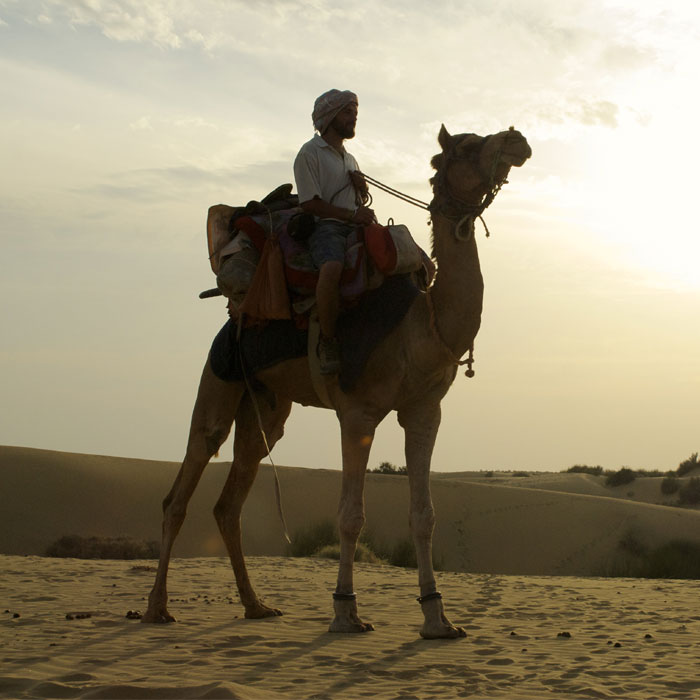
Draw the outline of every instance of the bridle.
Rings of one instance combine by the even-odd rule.
[[[508,184],[506,178],[496,179],[496,173],[506,143],[511,136],[508,132],[494,153],[488,173],[484,173],[480,163],[482,150],[493,136],[486,137],[465,155],[460,156],[454,155],[454,149],[444,154],[445,160],[431,181],[433,185],[434,196],[429,206],[429,210],[432,216],[439,214],[455,225],[454,236],[459,241],[469,240],[474,234],[474,223],[477,218],[482,221],[487,237],[491,236],[483,216],[484,211],[489,207],[504,184]],[[486,180],[488,184],[487,190],[478,202],[469,201],[454,192],[450,185],[447,174],[451,164],[468,159]]]
[[[488,238],[490,232],[483,218],[484,211],[489,207],[504,184],[508,184],[506,178],[496,179],[496,172],[505,146],[509,139],[516,137],[512,126],[494,153],[488,173],[484,173],[480,166],[481,151],[493,136],[481,137],[481,141],[465,155],[456,155],[453,149],[443,154],[444,160],[431,180],[434,194],[432,201],[428,203],[393,188],[361,172],[367,182],[381,190],[410,204],[430,212],[431,216],[440,215],[455,225],[454,236],[459,241],[469,240],[474,233],[474,223],[477,218],[481,220]],[[488,183],[488,190],[477,203],[468,201],[454,192],[446,175],[452,163],[465,160],[471,161]]]

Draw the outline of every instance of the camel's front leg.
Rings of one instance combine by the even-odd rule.
[[[215,516],[227,548],[234,572],[241,601],[245,609],[245,618],[264,618],[283,614],[280,610],[266,606],[256,595],[249,578],[242,548],[241,533],[241,510],[256,476],[260,460],[268,453],[261,433],[253,400],[257,405],[270,450],[283,434],[284,424],[291,410],[291,401],[260,392],[253,397],[248,392],[239,406],[235,421],[234,457],[231,469],[223,490],[214,510]]]
[[[448,620],[444,613],[441,595],[437,589],[432,560],[432,541],[435,519],[430,490],[430,465],[432,453],[441,417],[439,404],[431,405],[427,404],[413,407],[409,410],[399,412],[398,419],[405,431],[405,452],[410,488],[410,526],[416,550],[420,592],[419,602],[424,616],[424,623],[420,633],[425,639],[465,637],[466,633],[462,628],[456,627]]]
[[[208,359],[201,378],[192,418],[186,455],[172,488],[163,503],[162,539],[159,563],[154,585],[149,596],[148,608],[142,618],[142,622],[164,623],[176,620],[167,610],[167,575],[173,544],[185,518],[188,503],[206,465],[228,436],[238,404],[243,394],[243,385],[223,381],[214,376]]]
[[[334,618],[329,627],[329,632],[366,632],[374,629],[370,623],[363,622],[358,615],[353,580],[353,567],[357,541],[365,520],[364,511],[364,485],[367,462],[377,422],[359,410],[346,413],[340,418],[343,462],[342,487],[339,509],[340,560],[336,590],[333,595],[334,603]]]

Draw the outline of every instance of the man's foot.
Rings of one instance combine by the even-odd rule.
[[[320,364],[320,374],[327,375],[337,374],[340,369],[340,347],[337,338],[328,338],[324,336],[320,336],[317,350]]]

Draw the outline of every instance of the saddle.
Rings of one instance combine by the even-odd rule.
[[[313,306],[318,274],[305,241],[306,236],[298,234],[309,227],[308,217],[298,206],[298,196],[291,194],[292,186],[288,184],[277,188],[262,200],[250,202],[243,208],[217,204],[209,209],[207,224],[207,237],[211,267],[216,274],[218,292],[228,297],[231,315],[245,314],[247,324],[268,320],[296,318],[301,325]],[[379,287],[389,275],[413,274],[418,288],[427,288],[435,272],[434,264],[424,251],[418,246],[405,226],[373,224],[363,228],[359,227],[348,236],[344,268],[340,284],[341,305],[347,309],[366,293]],[[217,289],[201,293],[201,297],[218,295]]]

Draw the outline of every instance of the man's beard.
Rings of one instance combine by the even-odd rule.
[[[335,119],[331,124],[329,128],[332,128],[338,136],[339,136],[343,139],[352,139],[355,135],[355,124],[344,123],[339,119]]]
[[[352,139],[355,134],[355,125],[344,125],[340,127],[336,127],[337,133],[344,139]]]

